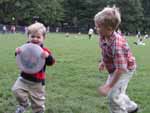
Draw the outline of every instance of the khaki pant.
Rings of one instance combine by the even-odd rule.
[[[137,108],[137,104],[135,102],[130,100],[130,99],[126,93],[126,88],[127,90],[128,83],[132,77],[132,76],[134,72],[135,71],[129,71],[126,73],[121,75],[120,79],[118,81],[109,93],[108,95],[109,103],[110,113],[127,113],[136,109]],[[110,82],[112,80],[113,76],[111,75],[109,75],[107,80],[106,83],[106,84]]]
[[[29,101],[30,99],[32,109],[33,111],[33,113],[43,112],[44,113],[45,109],[45,88],[41,83],[37,83],[26,80],[21,77],[19,77],[16,81],[12,88],[12,90],[14,94],[15,95],[17,100],[18,100],[19,104],[20,105],[26,108],[29,106]]]

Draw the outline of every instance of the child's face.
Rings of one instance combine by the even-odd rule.
[[[111,27],[105,27],[104,25],[100,24],[95,24],[96,29],[98,34],[99,34],[104,37],[108,37],[112,34],[113,30]]]
[[[44,37],[42,33],[40,32],[37,32],[29,34],[29,37],[28,35],[29,42],[40,45],[41,44],[43,43],[44,39]]]

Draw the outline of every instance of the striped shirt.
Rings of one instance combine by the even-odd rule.
[[[105,65],[105,66],[109,73],[113,73],[116,69],[122,69],[126,71],[135,69],[136,68],[136,64],[135,57],[134,58],[130,50],[130,49],[126,40],[123,36],[116,32],[115,32],[109,37],[111,38],[100,37],[99,40],[100,47],[102,50],[102,59]]]

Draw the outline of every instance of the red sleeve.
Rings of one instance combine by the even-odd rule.
[[[53,56],[51,51],[47,48],[43,48],[43,50],[49,53],[48,59],[47,57],[46,59],[46,63],[47,65],[51,65],[55,64],[56,61],[55,60]]]
[[[53,53],[47,48],[43,48],[43,50],[47,52],[51,55]]]

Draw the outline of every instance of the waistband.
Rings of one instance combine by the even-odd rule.
[[[24,80],[28,82],[30,83],[28,84],[32,83],[30,84],[35,83],[33,84],[38,83],[42,83],[40,84],[45,85],[45,79],[41,80],[39,80],[35,78],[29,76],[25,76],[22,74],[19,76]]]

